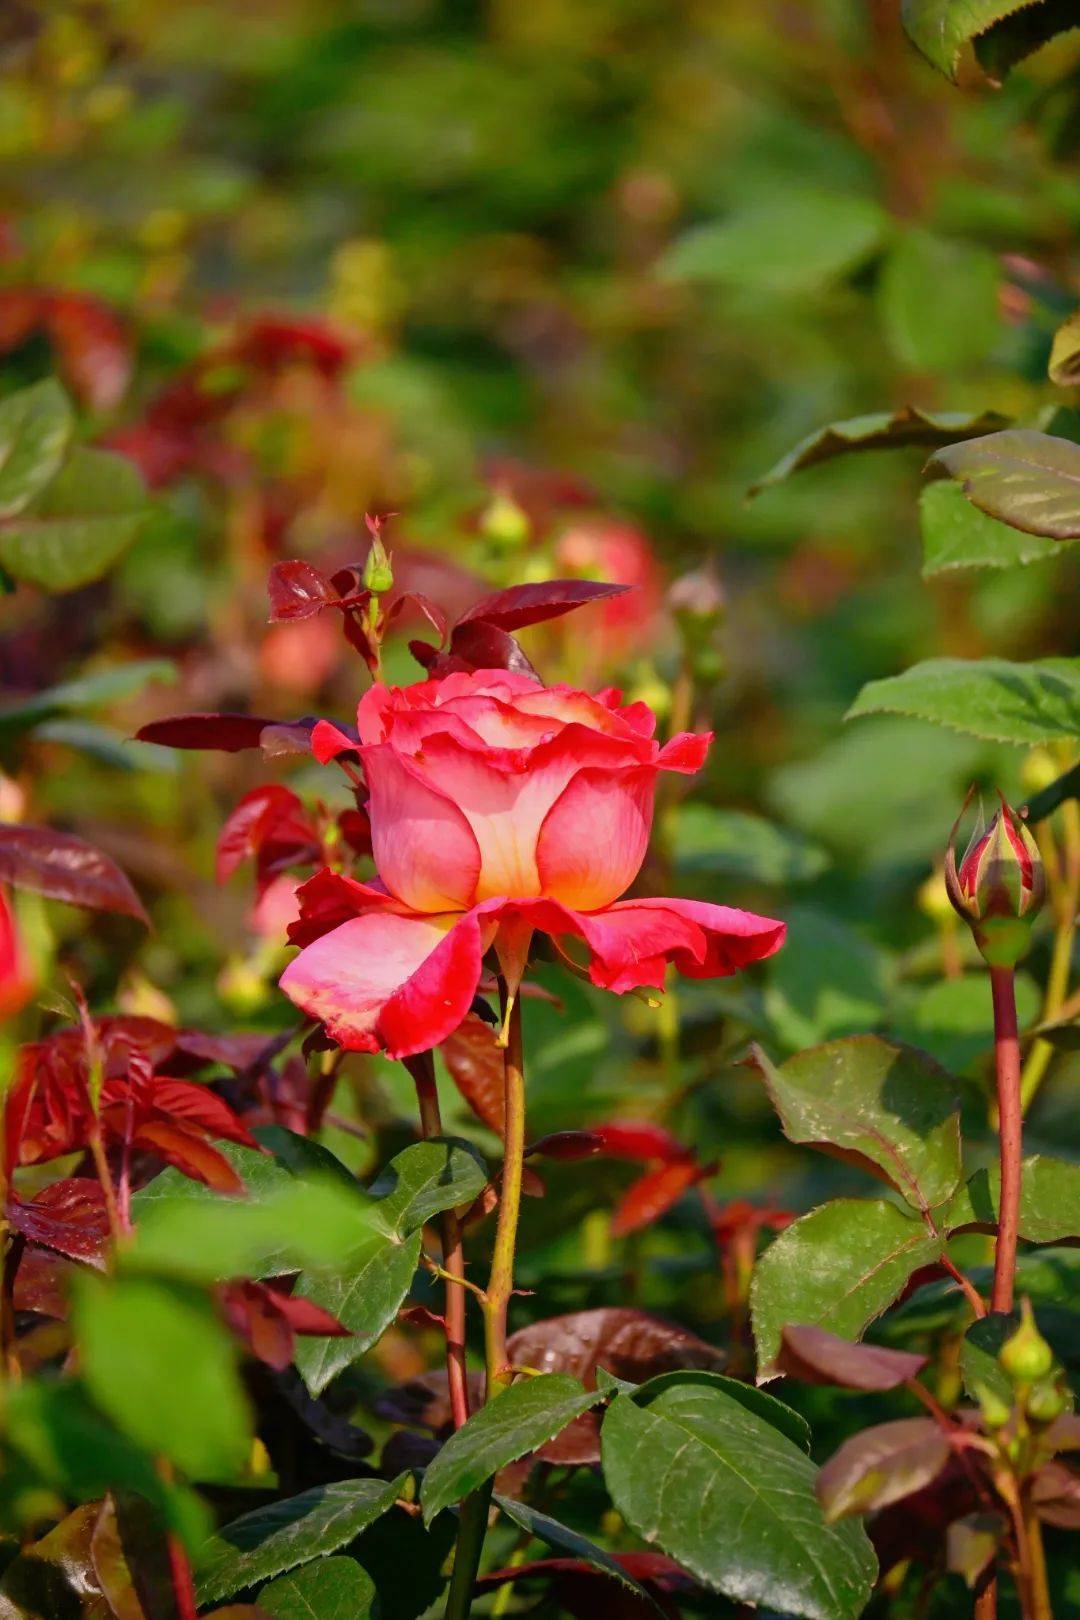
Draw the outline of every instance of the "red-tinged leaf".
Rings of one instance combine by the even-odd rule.
[[[133,1137],[135,1145],[147,1148],[192,1179],[203,1182],[219,1192],[233,1194],[244,1193],[243,1183],[223,1155],[200,1134],[181,1125],[164,1121],[151,1121],[140,1126]]]
[[[505,1112],[504,1052],[496,1043],[496,1031],[475,1014],[471,1012],[459,1027],[439,1048],[448,1071],[462,1095],[476,1116],[500,1136],[503,1132]]]
[[[44,295],[37,290],[13,287],[0,291],[0,352],[6,353],[22,344],[32,333],[41,319]]]
[[[194,1059],[198,1065],[219,1064],[238,1072],[246,1071],[275,1043],[264,1031],[227,1035],[218,1035],[189,1030],[178,1030],[175,1034],[175,1050]]]
[[[318,722],[314,716],[293,722],[273,722],[265,725],[260,735],[259,744],[264,759],[271,760],[286,757],[310,754],[312,750],[312,734]]]
[[[688,1190],[711,1171],[711,1167],[704,1167],[686,1159],[663,1164],[645,1173],[626,1190],[612,1217],[611,1232],[613,1236],[623,1236],[642,1229],[656,1221],[682,1198]]]
[[[413,591],[399,591],[391,594],[386,610],[386,622],[389,627],[404,615],[411,616],[418,615],[425,619],[437,636],[440,644],[445,641],[448,625],[446,613],[426,595]]]
[[[363,855],[372,854],[371,826],[368,814],[359,808],[341,812],[338,817],[338,826],[342,837],[355,853]]]
[[[356,338],[318,317],[301,317],[290,314],[257,316],[233,345],[233,354],[237,359],[259,368],[273,371],[284,365],[308,364],[331,380],[336,377],[357,351]]]
[[[781,1347],[776,1359],[777,1371],[807,1383],[832,1385],[866,1391],[884,1391],[896,1388],[917,1375],[927,1364],[927,1357],[848,1340],[815,1326],[790,1324],[783,1327]]]
[[[687,1149],[662,1127],[649,1122],[613,1121],[589,1126],[590,1133],[602,1138],[604,1155],[617,1158],[641,1161],[661,1160],[667,1163],[691,1158]]]
[[[438,654],[429,667],[432,674],[440,675],[461,670],[468,671],[481,668],[501,668],[539,680],[537,672],[514,637],[501,627],[478,620],[456,626],[452,633],[448,652]]]
[[[1039,1518],[1050,1525],[1067,1530],[1080,1530],[1080,1475],[1061,1462],[1052,1461],[1043,1465],[1035,1476],[1031,1488],[1032,1501],[1036,1506]]]
[[[259,747],[264,728],[278,725],[274,720],[264,717],[227,713],[190,713],[148,723],[140,728],[136,735],[137,740],[180,749],[236,752]]]
[[[117,405],[127,390],[133,372],[133,352],[130,338],[115,313],[100,300],[77,294],[55,294],[50,296],[46,310],[46,325],[56,353],[60,372],[76,396],[96,410],[109,411]]]
[[[536,1322],[512,1335],[507,1348],[512,1365],[541,1371],[570,1373],[590,1389],[596,1388],[596,1370],[601,1366],[617,1377],[639,1384],[660,1373],[688,1368],[715,1371],[725,1363],[724,1352],[677,1325],[640,1310],[617,1306],[570,1313]],[[547,1462],[571,1465],[595,1463],[600,1457],[599,1420],[591,1411],[576,1419],[538,1453]]]
[[[104,1265],[104,1251],[110,1236],[109,1220],[102,1188],[96,1180],[78,1177],[61,1180],[46,1187],[30,1201],[10,1200],[6,1213],[9,1224],[30,1241],[68,1257],[99,1265]]]
[[[250,791],[240,800],[223,825],[216,847],[216,878],[219,883],[224,882],[244,859],[265,855],[269,845],[277,846],[273,851],[275,869],[297,862],[319,852],[318,835],[297,795],[280,784],[265,784]]]
[[[459,626],[474,622],[483,622],[506,631],[511,631],[560,616],[579,607],[625,593],[630,586],[572,579],[565,579],[515,586],[482,598],[464,613],[458,621]]]
[[[275,563],[270,571],[268,579],[268,592],[270,607],[270,622],[277,622],[307,619],[338,602],[338,594],[328,577],[320,570],[307,561],[297,559]]]
[[[291,1326],[268,1289],[254,1282],[240,1281],[228,1285],[220,1291],[221,1309],[230,1328],[256,1358],[277,1371],[283,1371],[292,1362],[295,1351],[295,1336]]]
[[[271,1287],[267,1290],[272,1294],[277,1307],[288,1321],[295,1334],[306,1336],[324,1336],[343,1337],[352,1336],[352,1331],[329,1312],[306,1298],[288,1294]]]
[[[593,1156],[604,1151],[603,1137],[597,1132],[586,1130],[569,1130],[552,1133],[539,1139],[528,1147],[527,1153],[560,1161],[574,1161]]]
[[[892,1422],[865,1429],[844,1444],[822,1468],[815,1482],[815,1490],[827,1521],[832,1522],[839,1518],[879,1510],[916,1492],[933,1482],[950,1461],[951,1449],[948,1436],[934,1419],[920,1417]]]
[[[155,1112],[172,1120],[179,1120],[214,1135],[257,1150],[258,1143],[227,1103],[208,1087],[183,1080],[155,1076],[153,1083],[152,1101]]]
[[[0,881],[36,891],[46,896],[91,909],[110,911],[129,916],[149,926],[149,919],[129,880],[111,858],[78,837],[46,829],[0,822]]]
[[[49,1317],[59,1321],[66,1319],[68,1312],[69,1280],[75,1268],[69,1260],[48,1249],[29,1244],[22,1255],[15,1278],[12,1303],[14,1309]]]

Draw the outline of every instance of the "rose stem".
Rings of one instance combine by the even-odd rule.
[[[466,1291],[462,1284],[448,1279],[445,1283],[444,1323],[446,1364],[451,1411],[455,1429],[460,1428],[469,1418],[469,1403],[466,1358]],[[407,1065],[416,1085],[422,1135],[424,1140],[441,1135],[441,1120],[432,1053],[428,1050],[409,1059]],[[454,1277],[464,1276],[464,1257],[460,1223],[454,1210],[447,1210],[440,1216],[440,1226],[443,1269]]]
[[[1009,1312],[1013,1304],[1021,1183],[1022,1117],[1020,1099],[1020,1061],[1013,968],[991,965],[990,972],[994,1016],[1001,1178],[999,1214],[991,1308],[995,1312]]]
[[[194,1587],[190,1563],[183,1542],[175,1531],[166,1532],[166,1551],[177,1616],[177,1620],[198,1620]],[[171,1485],[175,1477],[172,1463],[166,1457],[158,1457],[155,1470],[165,1486]]]
[[[520,997],[511,999],[505,979],[500,975],[499,991],[506,1036],[504,1059],[504,1154],[497,1224],[490,1276],[484,1298],[486,1402],[511,1383],[512,1373],[507,1352],[507,1311],[513,1291],[513,1277],[525,1141],[525,1091]],[[493,1481],[489,1480],[461,1504],[458,1538],[444,1620],[467,1620],[483,1547]]]

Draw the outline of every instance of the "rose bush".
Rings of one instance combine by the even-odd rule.
[[[584,941],[592,983],[618,992],[662,985],[669,961],[694,978],[725,975],[774,953],[784,940],[783,923],[740,910],[686,899],[620,899],[640,872],[650,833],[659,772],[695,773],[704,764],[711,736],[686,733],[661,746],[654,737],[656,718],[643,702],[624,705],[614,689],[593,695],[501,670],[476,670],[402,688],[373,687],[358,705],[358,740],[324,721],[313,731],[313,749],[323,762],[357,749],[370,790],[369,815],[378,882],[367,885],[325,869],[299,891],[301,917],[289,933],[305,947],[282,976],[282,989],[347,1049],[411,1056],[444,1040],[465,1017],[477,992],[483,955],[492,945],[509,984],[519,981],[534,930]]]

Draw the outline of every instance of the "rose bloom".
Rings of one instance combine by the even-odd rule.
[[[662,746],[654,739],[655,717],[642,702],[624,706],[615,690],[591,695],[502,670],[477,670],[403,688],[372,687],[358,706],[359,749],[370,793],[369,811],[378,881],[368,885],[324,869],[299,890],[300,919],[288,932],[304,948],[282,977],[282,989],[345,1048],[407,1056],[439,1044],[463,1021],[477,992],[483,955],[491,946],[512,988],[520,978],[534,929],[584,942],[591,981],[617,992],[662,985],[668,961],[692,977],[722,976],[770,955],[783,943],[784,924],[732,908],[684,899],[619,899],[641,870],[651,826],[657,777],[664,769],[690,774],[702,767],[711,737],[684,733]],[[325,721],[313,732],[314,753],[325,762],[358,743]]]

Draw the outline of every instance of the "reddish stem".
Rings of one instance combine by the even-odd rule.
[[[194,1588],[190,1565],[186,1552],[178,1536],[171,1532],[167,1536],[167,1554],[178,1620],[198,1620]]]
[[[1022,1117],[1020,1086],[1020,1059],[1013,968],[991,966],[990,971],[994,1017],[1001,1179],[998,1226],[991,1308],[995,1312],[1009,1312],[1013,1306],[1021,1185]]]

